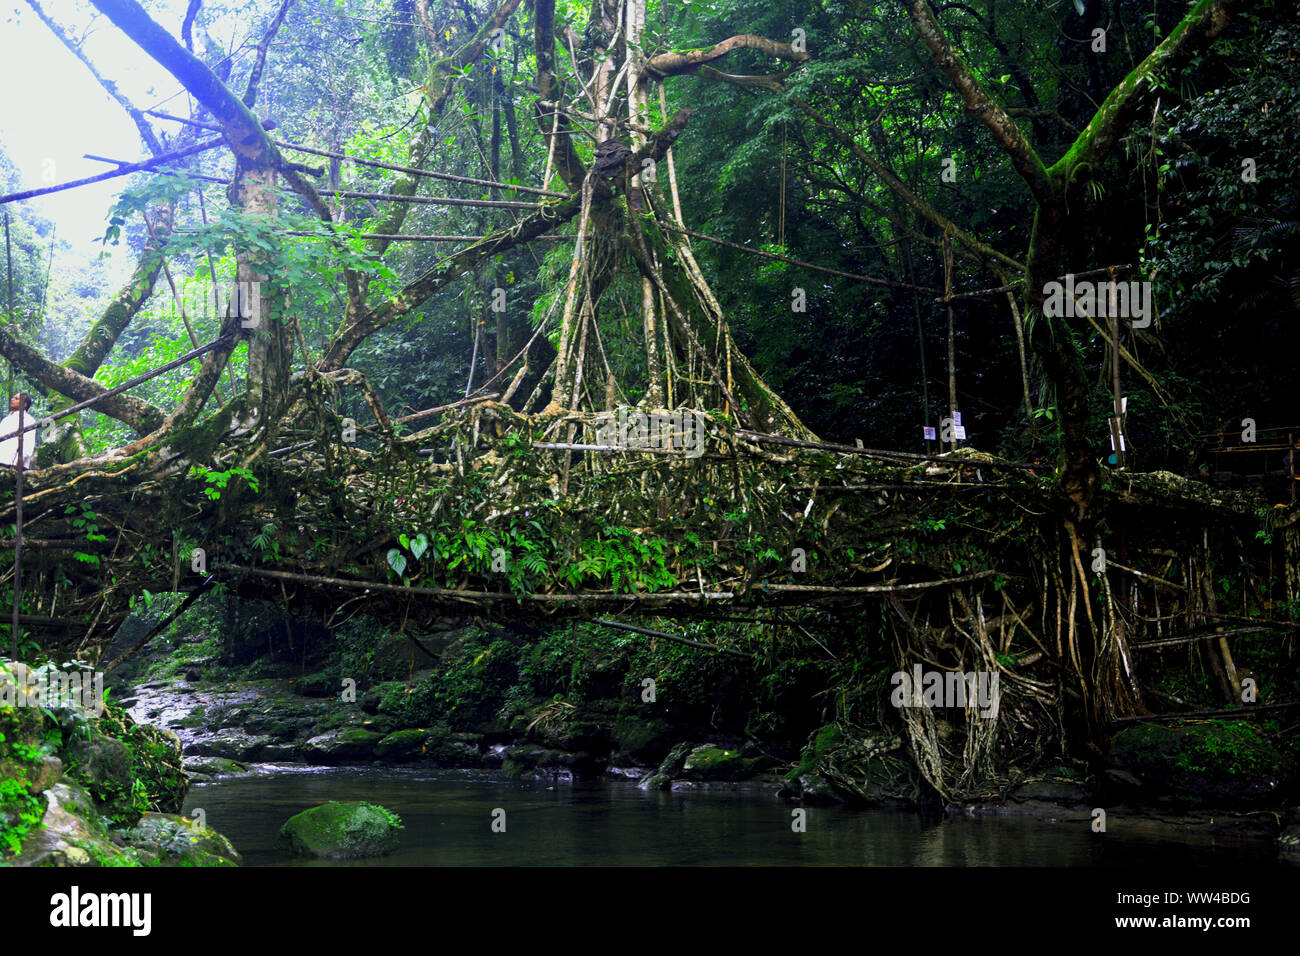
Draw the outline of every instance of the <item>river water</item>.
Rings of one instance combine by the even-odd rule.
[[[792,832],[792,807],[774,796],[774,782],[737,790],[650,792],[618,780],[578,783],[512,779],[485,771],[358,767],[308,768],[262,766],[254,774],[193,785],[184,808],[188,816],[201,807],[207,823],[230,839],[249,865],[344,865],[286,857],[277,847],[278,827],[293,814],[324,802],[365,800],[395,811],[405,823],[399,850],[385,857],[347,861],[347,865],[378,866],[501,865],[665,865],[1094,866],[1212,866],[1273,863],[1276,854],[1268,841],[1186,834],[1170,827],[1109,817],[1107,834],[1092,834],[1087,816],[1062,811],[1066,822],[1052,823],[1018,817],[949,817],[925,824],[916,814],[808,807],[805,832]],[[504,810],[505,832],[493,832],[494,810]]]

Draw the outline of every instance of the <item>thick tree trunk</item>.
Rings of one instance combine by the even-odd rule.
[[[261,250],[241,252],[238,257],[237,275],[239,286],[241,326],[249,330],[246,409],[251,420],[247,423],[272,428],[286,406],[291,349],[288,339],[284,312],[285,292],[275,278],[272,257]],[[242,163],[230,191],[232,204],[246,213],[274,220],[278,207],[275,171],[269,164],[259,164],[246,168]],[[243,300],[245,294],[251,298],[246,306]]]

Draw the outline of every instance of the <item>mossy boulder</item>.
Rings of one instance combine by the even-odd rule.
[[[802,751],[800,761],[787,777],[793,783],[802,777],[812,775],[823,758],[831,751],[842,745],[844,741],[843,734],[837,724],[828,724],[813,732],[810,736],[809,741]]]
[[[64,749],[64,758],[69,768],[68,778],[83,787],[93,799],[98,811],[118,826],[132,826],[148,808],[147,797],[142,784],[138,786],[131,767],[131,753],[124,743],[95,733],[90,739],[75,741]]]
[[[640,766],[657,766],[669,752],[675,742],[674,729],[667,721],[660,719],[646,719],[623,717],[614,723],[614,753],[611,761],[617,764]]]
[[[230,867],[239,865],[242,859],[228,839],[216,831],[181,815],[149,812],[125,836],[126,841],[140,853],[143,861],[160,866],[203,867]]]
[[[232,759],[222,757],[200,756],[185,757],[183,763],[185,771],[189,774],[200,774],[210,777],[226,776],[245,773],[249,771],[248,765]]]
[[[695,750],[695,745],[689,742],[683,742],[674,746],[665,757],[655,772],[642,779],[638,784],[640,789],[663,790],[670,789],[673,780],[682,772],[687,758]]]
[[[104,823],[91,796],[84,788],[72,783],[58,783],[43,794],[45,805],[40,827],[29,832],[23,841],[20,850],[7,864],[22,867],[59,867],[105,865],[139,865],[136,856],[116,846],[108,837]]]
[[[375,759],[377,745],[385,738],[383,734],[359,728],[349,728],[330,731],[312,738],[304,745],[304,756],[310,761],[327,764],[335,764],[353,761],[367,761]]]
[[[1279,859],[1285,862],[1300,864],[1300,825],[1292,825],[1283,830],[1277,840]]]
[[[399,842],[398,831],[404,827],[397,815],[383,807],[363,802],[333,802],[301,812],[291,818],[281,827],[280,840],[285,850],[291,854],[329,859],[348,859],[384,855],[395,850]]]
[[[425,755],[428,732],[423,729],[408,729],[394,732],[387,735],[376,745],[375,752],[376,757],[381,760],[400,761],[418,760]]]
[[[342,692],[342,682],[333,674],[322,672],[304,676],[294,681],[293,686],[296,693],[302,696],[317,698],[325,698],[332,697]]]
[[[682,774],[685,778],[698,781],[706,781],[737,780],[752,775],[752,761],[742,758],[738,752],[713,745],[705,745],[696,748],[688,755],[683,765]]]
[[[1113,767],[1139,778],[1145,798],[1167,803],[1218,807],[1270,805],[1284,799],[1295,777],[1295,763],[1263,740],[1250,725],[1238,722],[1191,721],[1175,724],[1143,723],[1120,732],[1112,741],[1110,757]]]

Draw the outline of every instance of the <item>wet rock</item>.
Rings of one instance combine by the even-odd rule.
[[[125,834],[127,842],[161,866],[206,867],[228,867],[240,865],[241,858],[228,839],[216,831],[181,815],[150,812],[145,814],[136,826]]]
[[[483,753],[483,739],[482,735],[467,733],[448,733],[444,724],[428,733],[424,743],[424,758],[435,762],[438,766],[452,768],[475,768],[490,767],[501,768],[506,747],[499,745],[494,752]]]
[[[817,774],[806,774],[798,777],[796,783],[801,802],[810,805],[831,805],[843,803],[843,799],[828,779]]]
[[[265,748],[275,743],[271,737],[262,735],[252,735],[241,729],[222,729],[208,738],[197,741],[186,748],[187,754],[192,755],[222,757],[237,761],[254,761],[260,759]]]
[[[64,749],[64,755],[70,768],[69,776],[72,781],[84,787],[94,800],[98,810],[115,822],[127,825],[134,823],[143,808],[136,808],[134,800],[135,776],[132,771],[130,753],[125,744],[111,738],[96,734],[88,740],[77,740]]]
[[[328,764],[373,760],[378,743],[382,740],[384,735],[356,728],[329,731],[309,739],[303,747],[303,756],[309,761]]]
[[[6,863],[18,867],[41,866],[51,867],[84,866],[99,861],[115,861],[132,862],[107,837],[91,797],[83,787],[68,783],[58,783],[44,792],[46,804],[41,827],[28,833],[18,854]]]
[[[1080,805],[1090,801],[1090,793],[1087,788],[1077,783],[1053,780],[1037,780],[1023,784],[1010,793],[1011,800],[1018,803],[1033,801],[1045,801],[1065,805]]]
[[[682,742],[673,747],[661,763],[655,772],[642,779],[638,784],[640,789],[667,790],[671,786],[673,779],[680,775],[687,759],[696,746],[689,742]]]
[[[614,744],[612,762],[621,765],[657,767],[669,752],[675,741],[673,728],[666,720],[658,719],[621,718],[613,726]]]
[[[215,728],[238,728],[244,726],[252,715],[247,713],[241,705],[233,702],[222,702],[213,706],[206,714],[207,726]],[[197,713],[196,709],[190,713]]]
[[[711,745],[694,748],[683,763],[682,774],[685,778],[700,781],[715,781],[720,780],[731,781],[744,778],[752,775],[753,761],[742,758],[738,752]]]
[[[1101,806],[1111,806],[1126,803],[1143,803],[1145,798],[1143,781],[1132,773],[1115,767],[1106,767],[1099,776],[1097,799]]]
[[[245,764],[230,758],[206,756],[190,756],[183,759],[183,764],[186,771],[193,779],[195,774],[205,775],[210,779],[216,777],[247,773],[250,768]]]
[[[423,729],[406,729],[387,734],[376,746],[375,755],[379,760],[407,761],[420,759],[425,754],[428,732]]]
[[[1300,825],[1291,825],[1281,832],[1277,840],[1279,860],[1288,863],[1300,864]]]
[[[525,776],[531,773],[546,776],[572,777],[578,779],[591,779],[598,776],[603,767],[603,762],[589,752],[574,753],[531,745],[506,747],[501,771],[509,776]]]
[[[303,752],[301,747],[294,743],[277,743],[265,746],[261,753],[260,760],[267,762],[281,763],[286,762],[301,762],[303,758]]]
[[[330,803],[307,810],[292,817],[280,829],[281,846],[290,854],[332,859],[348,859],[388,854],[397,848],[402,824],[397,815],[382,807],[362,802]]]

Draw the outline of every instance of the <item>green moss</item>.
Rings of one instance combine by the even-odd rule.
[[[399,759],[417,757],[425,752],[425,743],[429,733],[423,729],[406,729],[391,733],[382,739],[376,746],[376,756],[382,759]]]
[[[823,756],[829,751],[840,745],[843,741],[843,735],[837,724],[829,724],[814,732],[808,744],[804,749],[799,763],[789,776],[793,779],[812,773]]]
[[[1111,742],[1111,755],[1117,766],[1142,778],[1150,788],[1180,800],[1213,804],[1270,802],[1279,798],[1294,773],[1294,760],[1268,743],[1256,729],[1244,723],[1215,720],[1161,724],[1153,722],[1125,729]]]
[[[281,842],[290,853],[324,858],[343,859],[385,854],[396,848],[398,841],[397,831],[404,828],[400,818],[394,813],[381,806],[362,802],[342,803],[333,802],[301,812],[289,819],[280,830]]]
[[[190,867],[229,867],[239,865],[240,857],[227,838],[212,829],[198,825],[195,821],[178,815],[158,814],[147,814],[134,828],[125,834],[126,838],[139,854],[151,858],[152,865]]]
[[[100,717],[87,726],[85,733],[70,733],[60,752],[68,778],[83,785],[94,798],[98,809],[116,827],[131,827],[148,811],[178,812],[189,784],[183,767],[179,741],[173,734],[150,725],[138,725],[119,705],[109,702]]]
[[[752,767],[753,761],[743,759],[737,752],[718,747],[702,747],[694,750],[687,758],[683,767],[683,775],[689,778],[705,780],[733,779],[747,774]]]
[[[23,837],[39,823],[45,808],[43,798],[31,791],[33,782],[42,763],[39,747],[42,720],[40,711],[30,708],[0,708],[0,860],[15,855],[20,849]]]

